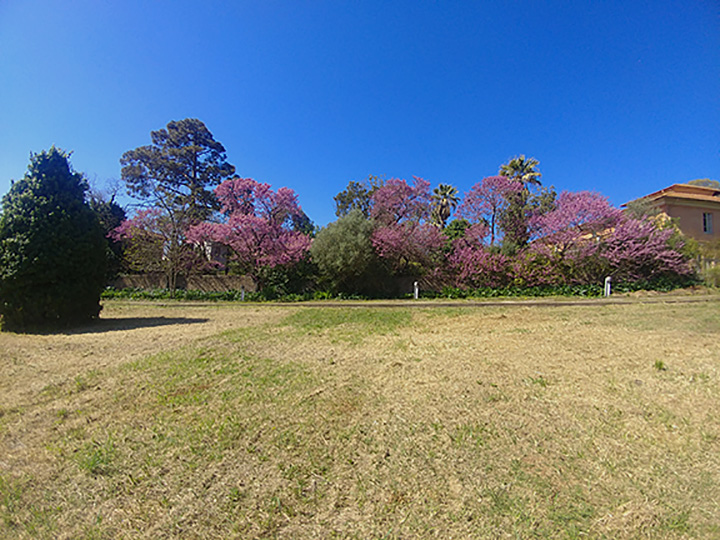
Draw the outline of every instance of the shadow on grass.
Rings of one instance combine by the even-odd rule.
[[[205,318],[173,317],[130,317],[128,318],[101,318],[88,324],[73,328],[64,329],[61,333],[66,334],[80,334],[99,333],[165,326],[198,324],[208,322],[209,319]]]
[[[100,318],[91,322],[79,325],[51,330],[46,328],[38,331],[25,331],[24,333],[40,335],[49,335],[56,334],[71,335],[101,333],[149,328],[165,326],[198,324],[208,322],[209,319],[205,318],[173,317],[129,317],[127,318]]]
[[[58,327],[49,327],[45,326],[38,328],[11,329],[5,330],[12,333],[34,335],[71,335],[101,333],[166,326],[185,324],[198,324],[208,322],[208,318],[166,317],[130,317],[126,318],[100,318],[95,320],[74,325]]]

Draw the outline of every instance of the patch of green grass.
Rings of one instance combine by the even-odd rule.
[[[520,327],[518,328],[513,328],[509,330],[508,329],[508,333],[524,334],[528,334],[532,333],[532,330],[525,328]]]
[[[288,316],[283,323],[296,329],[304,334],[317,335],[327,331],[331,331],[333,336],[344,341],[359,342],[369,335],[383,335],[390,334],[410,324],[412,320],[412,314],[410,310],[385,308],[379,309],[348,307],[346,308],[306,308],[298,311]]]
[[[83,532],[82,540],[109,540],[115,536],[108,531],[107,531],[103,525],[103,519],[102,514],[97,514],[94,519],[94,522],[85,526]]]
[[[92,370],[84,374],[77,375],[74,379],[74,391],[78,393],[82,392],[96,385],[97,385],[98,381],[102,378],[102,374],[97,370]]]
[[[537,376],[539,377],[529,377],[529,383],[537,385],[543,388],[546,388],[549,384],[547,380],[541,375]]]
[[[11,528],[17,525],[16,516],[20,507],[22,506],[22,489],[19,483],[6,478],[0,474],[0,515],[5,526]]]
[[[571,533],[570,537],[575,537],[584,531],[581,529],[588,526],[589,521],[595,514],[595,510],[592,505],[587,502],[587,498],[580,488],[576,487],[564,496],[569,500],[558,501],[551,509],[549,516],[551,521],[563,524],[569,533]]]
[[[297,363],[276,361],[268,358],[257,357],[242,352],[207,347],[203,348],[188,348],[178,351],[156,355],[132,364],[129,369],[136,372],[141,372],[147,380],[147,387],[152,388],[162,405],[202,405],[220,399],[227,402],[239,397],[244,401],[271,399],[279,393],[286,391],[288,387],[295,388],[297,384],[305,384],[308,372]]]
[[[487,428],[484,425],[470,424],[465,423],[457,426],[450,435],[452,443],[460,447],[465,447],[467,446],[472,448],[485,446],[488,436]]]
[[[6,430],[8,423],[9,423],[23,413],[21,407],[6,407],[0,406],[0,434]]]
[[[114,473],[114,466],[117,455],[117,451],[115,443],[112,437],[109,437],[103,441],[99,441],[93,440],[82,447],[77,453],[75,458],[78,465],[84,471],[93,476],[108,475]]]
[[[48,508],[32,500],[34,490],[33,486],[34,482],[32,478],[16,479],[7,477],[0,472],[0,538],[58,538],[58,531],[52,508]]]
[[[223,332],[218,336],[226,340],[231,343],[240,343],[252,340],[257,337],[265,337],[268,327],[241,327],[239,328],[234,328]]]
[[[669,532],[682,534],[689,533],[691,530],[690,522],[691,514],[690,510],[686,509],[680,510],[671,510],[662,520],[661,526]]]
[[[40,391],[40,395],[47,400],[53,400],[62,395],[67,393],[66,386],[61,383],[50,383],[43,387]]]
[[[69,418],[71,413],[68,409],[64,407],[60,409],[55,413],[58,420],[56,422],[61,423]]]

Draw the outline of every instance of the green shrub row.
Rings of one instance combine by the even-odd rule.
[[[426,299],[447,298],[451,299],[539,297],[559,296],[572,297],[601,297],[603,293],[603,286],[599,284],[590,285],[565,285],[525,287],[517,286],[508,286],[496,288],[461,289],[454,287],[446,287],[439,291],[420,291],[420,297]],[[196,290],[178,290],[160,289],[146,290],[135,288],[116,289],[109,286],[102,294],[102,299],[169,300],[192,301],[242,301],[242,291],[234,290],[219,292],[208,292]],[[326,291],[316,291],[301,293],[280,293],[274,289],[269,288],[256,292],[246,292],[244,297],[247,302],[298,302],[316,300],[368,300],[366,296],[340,294],[336,295]],[[659,279],[652,282],[642,281],[627,283],[614,283],[612,287],[613,295],[643,290],[665,292],[700,283],[694,279],[687,278],[682,280],[674,279]],[[413,298],[410,293],[403,298]]]
[[[116,289],[108,286],[101,295],[103,299],[163,300],[196,301],[242,301],[242,291],[234,290],[219,292],[210,292],[195,290],[187,290],[177,289],[173,291],[169,289],[157,289],[147,290],[135,288]],[[246,302],[267,302],[271,301],[284,302],[294,302],[316,300],[343,299],[366,299],[365,297],[345,295],[333,295],[325,291],[308,292],[300,294],[293,293],[285,294],[279,294],[273,290],[264,290],[257,292],[245,292],[244,298]]]

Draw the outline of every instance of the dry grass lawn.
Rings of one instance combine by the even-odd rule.
[[[705,302],[575,306],[463,306],[377,307],[371,304],[337,307],[107,303],[99,324],[64,334],[40,335],[0,334],[0,535],[4,538],[646,538],[720,538],[720,303],[717,298]]]

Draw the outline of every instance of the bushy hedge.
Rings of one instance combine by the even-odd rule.
[[[489,287],[466,289],[447,287],[438,292],[421,290],[420,297],[427,299],[447,298],[452,299],[565,296],[570,297],[602,297],[604,290],[601,284],[589,285],[564,285],[523,287],[519,286]],[[116,289],[108,287],[102,294],[102,299],[159,300],[202,301],[214,302],[218,301],[239,302],[244,296],[241,291],[208,292],[195,290],[180,290],[160,289],[146,290],[135,288]],[[245,302],[298,302],[316,300],[369,300],[367,296],[340,293],[336,294],[326,291],[315,291],[298,294],[289,293],[280,295],[275,291],[260,291],[256,292],[245,292]],[[683,280],[673,279],[661,279],[650,282],[646,281],[613,284],[613,294],[619,294],[643,290],[651,290],[665,292],[699,283],[696,279],[687,278]],[[413,294],[407,294],[401,298],[411,298]]]
[[[242,301],[243,293],[237,290],[218,292],[213,292],[177,289],[173,291],[169,289],[157,289],[147,290],[132,288],[119,289],[107,288],[102,294],[103,299],[159,300],[200,301],[216,302],[221,301]],[[248,302],[268,302],[272,301],[283,302],[291,302],[334,299],[365,299],[354,295],[353,297],[340,295],[334,296],[327,292],[323,291],[306,292],[301,294],[297,293],[278,294],[275,290],[265,290],[256,292],[245,292],[244,299]]]
[[[486,287],[471,289],[463,289],[452,287],[446,287],[439,293],[429,292],[421,294],[424,298],[490,298],[513,297],[541,297],[556,296],[579,297],[603,297],[604,287],[600,284],[586,284],[584,285],[553,285],[522,287],[520,286]],[[621,282],[612,284],[612,294],[618,294],[639,291],[649,291],[668,292],[672,290],[697,284],[698,280],[691,277],[683,279],[660,279],[652,281]]]

